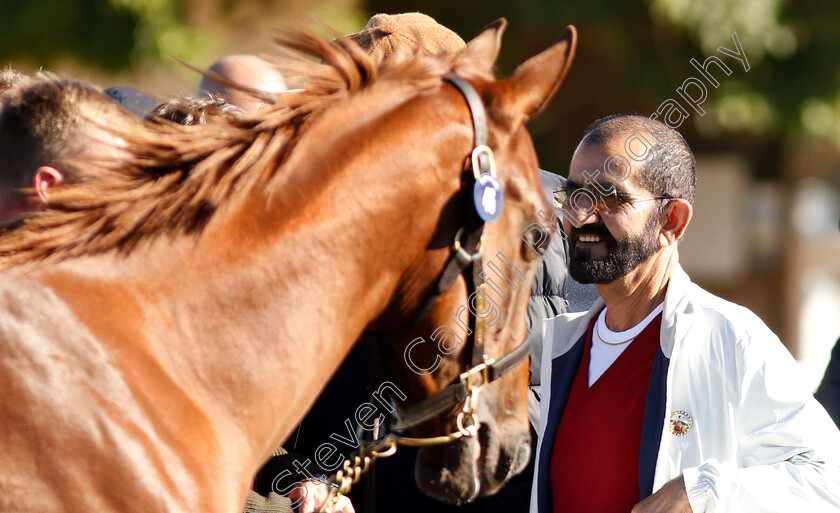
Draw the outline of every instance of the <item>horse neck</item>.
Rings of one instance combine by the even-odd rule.
[[[441,210],[460,183],[460,158],[452,158],[453,168],[445,173],[403,171],[439,168],[440,152],[430,147],[433,133],[416,133],[415,151],[405,152],[405,143],[389,157],[368,159],[359,138],[335,135],[332,127],[316,126],[308,138],[301,140],[285,169],[294,170],[267,191],[256,189],[215,217],[197,238],[164,237],[134,251],[128,258],[106,255],[62,266],[60,272],[45,273],[45,280],[72,306],[100,341],[118,346],[129,339],[143,347],[152,360],[211,422],[215,432],[225,432],[224,439],[239,439],[226,452],[248,450],[254,465],[287,436],[340,363],[362,330],[385,306],[407,268],[425,250],[436,230]],[[371,153],[392,147],[394,142],[383,136],[366,147]],[[320,158],[325,147],[344,157],[340,164]],[[427,106],[405,115],[430,118],[428,126],[435,126]],[[97,289],[95,294],[77,294],[82,286]],[[81,306],[94,299],[96,305]]]

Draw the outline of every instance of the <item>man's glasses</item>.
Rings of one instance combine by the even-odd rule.
[[[669,200],[674,198],[668,195],[641,196],[620,191],[613,186],[607,195],[587,188],[566,185],[555,188],[553,192],[554,198],[560,204],[563,209],[571,210],[582,216],[590,215],[598,211],[611,211],[623,205],[636,202],[665,199]]]

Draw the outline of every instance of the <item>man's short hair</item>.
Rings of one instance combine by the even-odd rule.
[[[145,118],[154,121],[165,120],[186,126],[200,124],[206,124],[215,117],[233,118],[244,113],[244,110],[228,102],[225,98],[215,95],[193,97],[187,96],[170,100],[157,106]]]
[[[6,189],[29,187],[35,171],[41,166],[51,166],[60,170],[65,176],[65,181],[74,179],[73,160],[81,156],[90,145],[94,128],[124,127],[136,118],[105,94],[96,86],[84,82],[66,79],[58,79],[51,75],[41,74],[33,79],[21,82],[7,91],[3,97],[3,108],[0,114],[0,186]]]
[[[681,134],[660,121],[638,114],[616,114],[596,120],[587,129],[581,143],[605,145],[617,141],[624,147],[623,143],[637,131],[653,146],[655,156],[644,163],[637,178],[639,184],[654,195],[664,195],[676,198],[682,198],[694,204],[696,181],[696,166],[693,154]]]

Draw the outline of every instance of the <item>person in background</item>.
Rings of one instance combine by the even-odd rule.
[[[0,111],[2,111],[2,94],[12,87],[21,82],[29,79],[29,77],[9,67],[8,67],[0,71]]]
[[[830,360],[827,366],[823,379],[815,393],[816,399],[821,403],[837,426],[840,427],[840,339],[838,339],[832,351]]]
[[[0,115],[0,224],[8,224],[24,213],[37,209],[48,202],[51,191],[63,183],[80,179],[74,163],[81,160],[92,161],[119,158],[125,141],[113,135],[115,129],[129,130],[139,122],[137,118],[104,93],[99,87],[80,81],[59,78],[42,73],[32,79],[17,79],[17,83],[3,94]]]
[[[840,427],[840,339],[839,337],[833,349],[823,378],[815,394],[816,399],[823,405],[837,426]]]
[[[282,93],[288,89],[284,78],[276,66],[258,57],[251,55],[229,55],[218,60],[207,69],[207,74],[200,79],[197,88],[196,97],[219,97],[247,112],[257,111],[263,104],[261,100],[243,89],[237,88],[233,84],[252,89],[268,94]]]
[[[154,108],[160,103],[155,98],[141,91],[131,87],[125,86],[113,86],[104,90],[104,93],[110,97],[138,118],[143,118]]]
[[[156,121],[164,120],[184,126],[200,124],[206,124],[216,117],[234,118],[246,111],[230,103],[223,98],[210,96],[194,97],[185,96],[167,101],[158,105],[145,115],[146,120]]]
[[[365,50],[378,62],[392,57],[403,58],[410,56],[421,45],[429,54],[454,53],[459,51],[466,46],[465,41],[453,31],[437,22],[430,16],[417,12],[393,15],[383,14],[377,14],[370,18],[361,31],[346,36]]]

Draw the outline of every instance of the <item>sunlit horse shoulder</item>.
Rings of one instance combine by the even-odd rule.
[[[240,511],[253,473],[289,434],[362,332],[403,333],[381,350],[387,376],[409,395],[405,408],[447,387],[470,365],[466,343],[441,355],[432,341],[417,346],[411,355],[424,367],[442,356],[434,371],[422,376],[409,371],[403,357],[410,342],[446,324],[467,298],[469,281],[460,275],[406,331],[402,329],[429,297],[450,257],[457,233],[474,213],[469,160],[476,133],[465,96],[443,77],[452,71],[473,85],[486,107],[487,138],[506,199],[500,219],[484,224],[481,241],[484,263],[501,254],[510,264],[497,267],[513,287],[497,303],[495,322],[486,324],[482,352],[497,360],[518,347],[525,336],[525,312],[536,255],[519,235],[547,206],[541,192],[534,149],[523,123],[552,97],[570,64],[576,39],[573,29],[548,50],[522,64],[509,79],[496,81],[491,74],[505,23],[496,22],[456,55],[433,56],[420,52],[407,61],[375,63],[349,42],[331,44],[305,32],[283,36],[282,44],[311,58],[298,64],[310,85],[306,90],[268,98],[268,107],[245,118],[186,128],[155,124],[126,135],[126,162],[102,162],[82,175],[85,180],[54,193],[49,208],[0,233],[0,510],[6,512]],[[522,363],[484,389],[477,410],[478,436],[421,451],[417,476],[423,489],[457,502],[493,492],[528,461],[527,364]],[[416,436],[434,436],[457,431],[459,405],[412,430]]]

